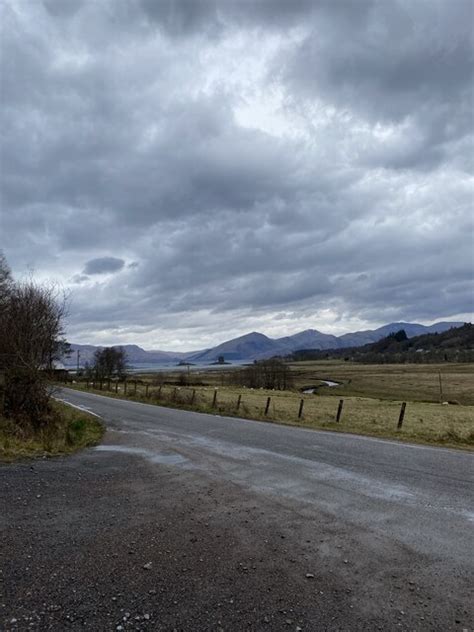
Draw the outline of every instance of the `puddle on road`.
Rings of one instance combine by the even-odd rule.
[[[101,445],[94,448],[95,451],[108,452],[115,452],[129,454],[143,457],[153,463],[166,465],[189,466],[190,464],[186,458],[179,454],[167,454],[141,448],[119,445]]]

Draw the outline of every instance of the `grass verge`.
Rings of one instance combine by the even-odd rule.
[[[334,397],[321,395],[305,395],[292,391],[275,391],[257,390],[235,387],[218,387],[215,407],[213,403],[215,389],[208,387],[175,387],[149,388],[147,398],[144,385],[138,385],[136,392],[124,396],[123,389],[117,393],[90,389],[77,384],[74,388],[122,399],[206,413],[239,417],[302,427],[393,439],[408,442],[474,450],[474,406],[446,405],[408,400],[405,417],[402,428],[397,430],[401,402],[367,397],[344,397],[344,405],[340,422],[335,421],[338,403]],[[300,399],[304,400],[302,416],[298,418]],[[265,410],[269,396],[270,400],[266,416]],[[240,405],[237,410],[239,395]]]
[[[45,428],[35,432],[30,429],[26,430],[18,427],[10,420],[0,417],[0,462],[10,462],[19,459],[70,454],[88,446],[95,445],[99,443],[106,429],[98,418],[87,413],[55,401],[52,405],[57,415],[55,415],[56,421]]]

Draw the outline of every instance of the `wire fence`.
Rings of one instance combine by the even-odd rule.
[[[239,387],[182,386],[171,384],[155,384],[145,381],[129,379],[123,381],[108,379],[76,381],[73,386],[80,389],[144,402],[229,416],[239,416],[254,419],[262,419],[306,426],[322,427],[385,436],[399,433],[414,439],[453,443],[474,443],[474,425],[472,406],[446,406],[434,403],[383,400],[360,397],[340,397],[305,394],[294,391],[272,391]]]

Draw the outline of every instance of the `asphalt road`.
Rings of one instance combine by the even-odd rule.
[[[29,629],[280,630],[472,630],[474,483],[473,455],[463,452],[200,414],[135,403],[64,389],[61,398],[101,415],[109,428],[102,446],[71,457],[0,468],[5,483],[0,494],[7,510],[0,522],[3,549],[0,614],[6,630]]]

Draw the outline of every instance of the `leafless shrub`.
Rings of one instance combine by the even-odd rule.
[[[54,364],[64,353],[68,346],[63,336],[63,324],[66,312],[66,303],[64,295],[53,286],[39,285],[32,281],[21,283],[13,282],[4,258],[0,257],[0,367],[6,374],[4,415],[12,418],[19,423],[39,427],[51,422],[53,413],[50,404],[50,396],[45,371],[53,368]]]

